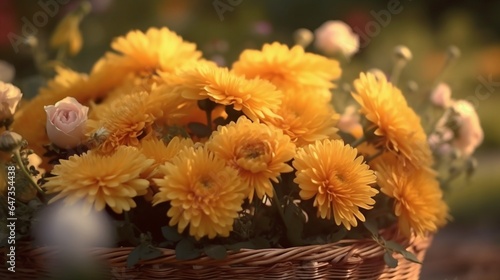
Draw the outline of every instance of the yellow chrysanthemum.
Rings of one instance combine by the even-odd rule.
[[[363,156],[357,157],[357,150],[347,145],[340,140],[323,140],[298,149],[293,165],[297,171],[294,181],[300,188],[300,197],[305,200],[314,198],[314,204],[318,209],[318,217],[330,219],[332,214],[337,225],[343,224],[348,230],[358,225],[357,219],[365,221],[364,216],[358,208],[371,209],[376,201],[372,198],[379,192],[368,185],[376,182],[374,173],[367,164],[363,163]]]
[[[285,134],[289,135],[292,140],[299,146],[307,145],[316,141],[329,138],[335,138],[338,130],[335,126],[338,122],[339,116],[334,110],[333,106],[329,102],[325,102],[324,100],[312,97],[303,92],[291,91],[287,91],[279,109],[274,112],[280,117],[263,119],[262,121],[268,124],[283,130]]]
[[[260,200],[266,195],[273,198],[273,187],[271,181],[278,182],[278,176],[282,173],[293,172],[293,168],[286,163],[295,156],[295,146],[287,136],[280,130],[261,123],[253,123],[245,117],[241,116],[236,123],[232,122],[226,126],[219,126],[217,131],[213,132],[212,136],[206,144],[209,150],[213,151],[217,157],[224,159],[233,167],[239,171],[239,175],[243,180],[249,193],[249,200],[252,201],[255,192]]]
[[[84,201],[88,210],[93,207],[98,211],[102,211],[107,204],[115,213],[121,213],[135,207],[134,197],[145,194],[149,184],[147,180],[139,178],[141,172],[147,169],[153,162],[154,160],[148,159],[135,148],[129,147],[120,147],[111,155],[103,156],[92,151],[85,153],[80,156],[73,156],[66,160],[61,160],[59,165],[55,166],[51,173],[56,176],[47,178],[48,182],[43,186],[47,191],[47,193],[59,193],[49,201],[53,202],[64,198],[65,203],[74,203],[80,200]]]
[[[157,171],[157,167],[171,159],[177,155],[179,151],[186,147],[190,147],[194,145],[193,140],[186,138],[174,137],[167,144],[160,139],[152,138],[141,141],[140,150],[142,154],[146,156],[146,158],[155,160],[154,162],[144,173],[146,178],[152,178],[150,177],[160,178]]]
[[[196,44],[184,41],[181,37],[164,26],[162,29],[154,28],[149,28],[145,33],[137,30],[128,32],[125,36],[119,37],[113,41],[111,46],[113,50],[117,51],[119,55],[108,53],[108,57],[112,63],[117,64],[124,68],[134,71],[156,70],[166,72],[173,72],[179,67],[186,64],[197,61],[201,56],[201,52],[196,49]]]
[[[138,147],[141,139],[151,134],[152,130],[152,126],[155,120],[155,115],[162,114],[152,110],[148,101],[149,94],[143,92],[126,95],[121,99],[118,99],[110,104],[100,109],[96,119],[89,119],[87,122],[88,129],[93,132],[104,129],[108,135],[104,141],[98,146],[100,152],[107,153],[111,153],[118,147],[122,145],[133,146]]]
[[[275,42],[271,44],[264,44],[262,50],[246,50],[241,53],[238,61],[233,64],[232,71],[237,74],[244,75],[248,78],[254,78],[258,77],[270,81],[280,89],[284,90],[300,88],[319,89],[330,89],[335,86],[331,81],[339,78],[341,74],[341,70],[338,61],[315,54],[311,53],[306,53],[301,45],[290,48],[286,45]]]
[[[270,117],[278,117],[272,112],[280,106],[283,95],[275,86],[267,81],[259,79],[248,80],[241,76],[236,75],[232,73],[226,68],[222,68],[206,63],[201,63],[191,67],[187,67],[180,70],[174,75],[167,77],[169,83],[173,84],[173,90],[179,91],[184,98],[195,100],[200,100],[208,98],[216,103],[224,105],[232,105],[235,110],[241,111],[252,120],[263,119]]]
[[[403,166],[400,160],[393,155],[385,155],[383,160],[377,160],[375,167],[377,174],[377,181],[383,193],[394,199],[394,210],[397,217],[400,231],[404,234],[409,237],[413,230],[418,236],[423,236],[429,233],[436,232],[438,228],[444,225],[448,216],[448,208],[442,197],[442,192],[434,174],[427,172],[422,169],[417,169],[411,166]]]
[[[433,160],[430,148],[426,139],[426,135],[421,125],[419,116],[408,105],[401,91],[395,87],[383,77],[376,77],[370,73],[365,74],[361,73],[360,78],[354,81],[354,85],[357,92],[352,94],[354,98],[361,106],[361,111],[371,123],[370,129],[374,129],[374,134],[380,137],[376,144],[376,148],[384,148],[397,154],[400,155],[415,166],[431,166]]]
[[[166,215],[171,218],[169,224],[171,226],[177,225],[180,233],[189,225],[189,234],[198,240],[206,235],[211,239],[217,236],[228,237],[232,229],[234,221],[238,216],[238,212],[242,210],[242,204],[247,192],[240,178],[236,169],[228,166],[224,160],[218,158],[204,147],[183,149],[175,158],[159,167],[164,175],[163,179],[154,179],[155,183],[159,186],[160,190],[154,197],[154,205],[163,202],[170,201],[171,207]]]

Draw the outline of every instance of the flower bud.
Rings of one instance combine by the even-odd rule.
[[[447,52],[448,56],[452,59],[455,59],[460,57],[461,56],[461,52],[459,48],[456,46],[452,45],[448,47]]]
[[[296,45],[299,45],[305,48],[310,45],[314,38],[314,37],[313,33],[309,30],[304,28],[300,28],[294,32],[293,37]]]
[[[394,48],[394,54],[396,59],[402,59],[406,61],[408,61],[412,60],[412,54],[409,48],[403,45],[399,45]]]
[[[0,117],[3,119],[10,117],[12,117],[16,110],[16,108],[22,97],[22,94],[19,88],[9,83],[5,83],[0,81]]]
[[[0,81],[8,83],[12,81],[14,79],[15,73],[15,68],[10,64],[9,63],[2,60],[0,60]]]
[[[19,149],[21,146],[23,141],[23,137],[20,135],[14,132],[8,131],[4,131],[0,136],[0,151],[7,152],[11,152],[16,149]]]
[[[369,70],[368,69],[368,73],[372,73],[375,77],[376,79],[380,81],[381,80],[387,80],[386,74],[381,70],[377,68],[373,68]]]
[[[451,90],[449,86],[445,83],[439,83],[434,89],[431,94],[430,98],[432,103],[438,107],[447,108],[451,105],[452,102],[451,97]]]
[[[459,100],[454,102],[452,106],[453,110],[457,115],[458,132],[454,140],[453,145],[465,156],[470,156],[475,150],[482,142],[484,137],[484,134],[480,124],[479,118],[475,109],[471,103],[465,100]]]

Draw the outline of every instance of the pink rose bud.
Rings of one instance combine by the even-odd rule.
[[[44,107],[47,114],[46,130],[49,138],[52,143],[61,148],[68,149],[73,148],[81,144],[84,134],[85,126],[87,119],[88,107],[81,105],[74,97],[66,97],[58,102],[54,105],[46,106]]]
[[[445,83],[439,83],[434,89],[431,94],[430,98],[432,103],[437,106],[444,108],[448,108],[451,104],[452,103],[451,98],[451,90],[449,86]]]
[[[9,83],[5,83],[0,81],[0,116],[4,117],[7,116],[12,116],[15,112],[16,108],[22,97],[22,93],[21,93],[20,89]]]
[[[453,110],[458,114],[458,119],[457,123],[459,124],[458,133],[453,144],[462,154],[469,157],[482,142],[484,137],[483,131],[480,124],[479,118],[475,109],[471,103],[467,101],[463,100],[459,100],[454,102],[452,106]]]
[[[359,50],[359,39],[358,35],[353,32],[350,26],[345,23],[341,21],[328,21],[321,25],[315,32],[315,46],[321,51],[328,55],[331,55],[339,52],[343,54],[347,57],[350,57]]]

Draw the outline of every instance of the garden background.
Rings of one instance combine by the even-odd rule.
[[[361,38],[360,51],[349,60],[342,61],[344,73],[340,85],[352,82],[359,72],[374,68],[390,72],[394,45],[407,45],[413,53],[413,59],[403,71],[399,85],[405,93],[409,93],[408,83],[424,88],[433,83],[446,59],[446,50],[452,44],[461,50],[461,57],[443,73],[442,80],[450,85],[454,98],[464,98],[472,102],[480,116],[485,135],[483,144],[476,153],[478,164],[475,174],[469,181],[462,177],[455,182],[453,193],[448,197],[454,221],[438,233],[424,263],[422,279],[498,279],[500,272],[500,142],[499,108],[500,102],[500,2],[471,0],[442,1],[394,0],[368,1],[240,0],[152,0],[144,1],[122,0],[91,0],[92,9],[79,24],[84,43],[80,52],[66,60],[66,65],[81,72],[88,72],[93,63],[108,49],[113,38],[126,34],[131,29],[145,30],[151,26],[167,26],[189,41],[195,42],[206,58],[230,66],[244,48],[260,48],[263,43],[277,41],[293,45],[293,32],[300,27],[314,30],[327,20],[342,20],[349,24]],[[52,74],[50,60],[57,55],[48,45],[50,36],[61,19],[80,5],[80,0],[0,0],[0,60],[7,62],[15,68],[14,84],[21,88],[25,97],[33,96]],[[32,34],[38,39],[36,50],[30,49],[22,39]],[[0,63],[0,80],[12,74],[6,64]],[[312,45],[307,51],[316,51]]]

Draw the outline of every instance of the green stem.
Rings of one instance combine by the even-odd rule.
[[[211,132],[213,128],[212,125],[212,115],[211,117],[212,110],[208,110],[208,109],[205,111],[206,115],[207,123],[207,128],[208,126]]]
[[[395,86],[397,86],[399,79],[401,73],[403,69],[406,65],[407,61],[406,60],[401,58],[402,59],[398,59],[394,64],[390,77],[390,82]]]
[[[353,142],[350,145],[354,148],[358,146],[367,140],[365,135],[363,135],[363,136],[357,139]]]
[[[370,162],[372,160],[381,155],[384,151],[382,148],[380,151],[379,149],[376,153],[365,158],[366,163]]]
[[[38,185],[34,180],[32,176],[28,170],[26,168],[23,162],[20,154],[19,149],[16,149],[13,154],[14,154],[14,158],[15,160],[18,164],[19,165],[22,172],[28,180],[31,185],[35,188],[41,197],[42,201],[45,201],[45,194],[44,192]]]
[[[275,189],[273,187],[273,204],[275,204],[276,208],[277,209],[280,216],[280,217],[286,227],[285,217],[278,198],[277,194]]]

